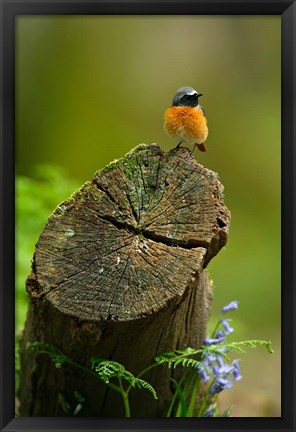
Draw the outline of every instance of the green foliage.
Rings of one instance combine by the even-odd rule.
[[[35,246],[49,216],[60,202],[69,197],[79,186],[76,180],[70,180],[62,170],[62,169],[48,165],[36,166],[32,173],[33,178],[22,176],[16,176],[16,301],[16,332],[23,328],[27,307],[27,296],[25,288],[25,281],[30,273],[32,259]]]
[[[117,362],[113,361],[106,360],[104,359],[92,358],[91,361],[91,366],[93,370],[94,368],[98,375],[105,383],[109,383],[110,379],[116,377],[121,377],[121,379],[124,375],[128,381],[132,382],[131,378],[132,374],[126,374],[127,372],[124,367],[124,366]]]
[[[95,375],[100,380],[122,395],[126,416],[130,417],[129,393],[132,388],[140,388],[148,390],[156,400],[158,399],[156,391],[150,383],[140,378],[145,373],[151,369],[161,365],[165,365],[170,368],[179,366],[185,369],[179,381],[171,379],[175,388],[175,392],[173,396],[167,412],[167,417],[172,416],[175,408],[175,417],[182,417],[203,416],[211,409],[211,417],[218,416],[217,403],[212,403],[213,398],[209,397],[209,391],[206,395],[197,414],[195,403],[200,386],[200,377],[197,372],[197,368],[202,368],[208,373],[210,368],[200,361],[196,360],[196,356],[202,358],[207,354],[229,359],[228,353],[232,351],[238,352],[242,354],[246,352],[242,347],[247,347],[254,348],[258,346],[263,346],[267,349],[269,353],[273,352],[271,342],[260,340],[247,340],[249,341],[233,342],[217,346],[203,346],[199,349],[194,349],[190,347],[172,352],[163,353],[155,358],[155,362],[144,370],[137,376],[126,370],[122,364],[116,361],[93,357],[90,360],[90,367],[87,368],[71,359],[55,346],[51,344],[37,341],[27,344],[27,349],[36,354],[47,354],[58,369],[67,363],[84,370]],[[64,395],[59,392],[58,401],[64,412],[70,415],[71,408]],[[77,392],[75,392],[78,403],[73,413],[80,411],[84,398]],[[232,406],[221,415],[224,416],[229,416],[231,412]],[[110,379],[117,379],[118,385],[111,383]],[[128,386],[124,388],[123,382],[127,382]]]
[[[186,396],[187,396],[185,391],[182,390],[181,386],[178,382],[178,381],[171,378],[172,383],[173,382],[176,389],[176,394],[178,395],[180,402],[181,411],[180,416],[178,412],[176,414],[177,417],[187,417],[187,413]]]
[[[227,360],[229,359],[228,352],[235,351],[245,355],[246,351],[242,347],[246,347],[255,348],[258,346],[263,346],[267,349],[269,353],[272,353],[273,351],[270,341],[258,340],[249,340],[247,341],[233,342],[225,344],[218,346],[213,345],[209,346],[203,346],[199,349],[194,349],[189,347],[181,350],[177,350],[173,352],[167,352],[155,357],[156,364],[166,364],[169,368],[173,367],[174,368],[179,365],[186,367],[201,367],[208,371],[208,367],[201,362],[195,359],[194,356],[198,356],[203,357],[207,354],[211,355],[220,356]]]
[[[21,334],[19,332],[15,337],[15,393],[17,394],[19,389],[20,383],[20,346],[22,338]]]
[[[67,415],[71,415],[71,408],[70,404],[67,400],[65,396],[61,393],[59,391],[58,396],[58,403],[59,405],[62,409]]]
[[[202,346],[199,350],[188,347],[184,349],[164,353],[156,357],[155,361],[157,365],[166,364],[169,368],[174,367],[181,366],[185,369],[179,381],[173,380],[175,391],[167,412],[167,417],[173,416],[182,417],[205,416],[206,412],[211,412],[211,417],[218,416],[218,412],[217,403],[213,404],[213,399],[217,399],[217,395],[212,397],[210,396],[209,391],[214,382],[212,380],[207,391],[200,401],[199,408],[196,408],[196,401],[197,395],[200,389],[200,377],[196,371],[202,369],[208,374],[211,369],[201,361],[197,360],[196,357],[202,359],[207,355],[213,356],[216,358],[220,357],[225,360],[229,360],[229,352],[237,352],[244,355],[247,352],[241,347],[252,348],[259,346],[265,347],[269,353],[273,352],[272,346],[270,341],[258,340],[246,340],[248,341],[233,342],[217,346],[217,345]],[[230,416],[232,407],[222,413],[222,416]]]
[[[91,366],[96,372],[103,381],[107,384],[109,383],[110,379],[115,378],[121,382],[126,381],[130,384],[132,388],[142,388],[148,390],[152,394],[155,399],[157,399],[157,395],[155,390],[151,384],[144,380],[136,377],[130,372],[126,370],[124,366],[118,362],[109,360],[96,358],[91,358]]]
[[[35,342],[31,343],[27,343],[27,349],[33,353],[36,354],[47,354],[48,356],[52,361],[55,365],[56,368],[61,368],[64,363],[70,362],[73,361],[55,346],[51,344],[48,343],[35,341]]]
[[[258,346],[262,346],[266,348],[269,353],[273,353],[272,345],[270,341],[260,340],[249,340],[245,341],[233,342],[217,346],[213,345],[209,346],[202,346],[202,349],[196,351],[202,351],[202,357],[207,353],[211,355],[220,356],[225,359],[229,361],[229,357],[227,353],[232,351],[237,352],[241,354],[245,354],[247,352],[241,347],[251,348],[255,348]]]
[[[230,417],[233,409],[233,405],[232,405],[226,409],[222,414],[222,417]],[[218,412],[217,407],[217,402],[213,408],[215,409],[215,414],[219,413]]]
[[[35,341],[31,343],[27,343],[27,349],[34,354],[47,354],[58,369],[67,363],[73,366],[81,369],[91,374],[117,392],[122,396],[126,416],[130,418],[129,393],[132,388],[136,388],[145,389],[149,391],[156,400],[158,398],[155,390],[151,384],[144,380],[138,377],[135,377],[131,372],[127,371],[123,365],[115,361],[92,357],[90,361],[90,367],[86,367],[76,361],[63,353],[59,348],[51,344],[44,342]],[[70,406],[66,400],[64,395],[59,394],[58,399],[58,403],[66,413],[70,413]],[[79,402],[74,411],[74,414],[81,409],[80,405],[85,401],[77,391],[74,395]],[[111,378],[116,378],[118,382],[118,385],[110,382]],[[124,389],[123,381],[127,382],[128,386]]]
[[[136,378],[134,385],[134,387],[142,388],[148,390],[153,395],[154,399],[158,399],[157,394],[155,390],[152,386],[151,384],[150,384],[146,381],[142,379],[138,378]]]
[[[58,395],[58,404],[65,413],[70,416],[71,415],[76,416],[81,412],[85,399],[78,391],[74,391],[73,395],[75,400],[77,401],[74,408],[72,408],[70,403],[67,399],[65,395],[59,392]]]
[[[198,350],[188,347],[182,350],[177,350],[173,352],[167,352],[155,357],[156,364],[166,364],[170,369],[171,367],[175,368],[179,365],[186,367],[197,367],[199,366],[203,368],[208,369],[205,365],[196,359],[192,357],[198,354],[202,354],[204,350],[200,349]]]
[[[81,404],[85,402],[85,398],[76,390],[74,393],[74,397],[77,401],[77,402]]]
[[[70,402],[69,402],[64,394],[59,392],[58,395],[58,404],[64,412],[66,414],[69,416],[76,416],[81,412],[85,399],[76,389],[73,394],[73,398],[74,398],[76,402],[74,407],[72,407]]]

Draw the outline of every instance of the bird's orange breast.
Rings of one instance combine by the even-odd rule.
[[[206,118],[203,114],[199,109],[195,107],[179,106],[172,106],[165,111],[164,118],[164,127],[167,134],[182,141],[190,143],[196,143],[201,144],[206,140],[208,133],[207,123]]]

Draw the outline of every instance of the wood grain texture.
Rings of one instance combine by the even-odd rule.
[[[23,347],[27,341],[40,340],[55,344],[69,355],[86,365],[92,354],[122,362],[132,373],[139,373],[158,353],[187,346],[199,346],[204,336],[210,310],[211,286],[205,267],[226,243],[230,220],[230,213],[223,203],[223,187],[217,175],[196,162],[191,152],[185,148],[177,148],[165,154],[157,145],[142,144],[98,173],[67,200],[60,204],[49,219],[36,246],[31,274],[26,282],[30,300],[30,307],[23,340]],[[23,348],[22,356],[22,388],[20,394],[22,415],[62,415],[56,403],[57,391],[63,391],[69,395],[79,388],[88,401],[88,411],[85,415],[123,415],[119,398],[92,378],[66,367],[57,372],[46,358],[36,359]],[[171,394],[169,379],[175,372],[160,368],[154,370],[145,378],[156,386],[162,401],[155,402],[144,392],[135,392],[133,406],[139,416],[163,415]],[[46,394],[47,404],[41,403]]]

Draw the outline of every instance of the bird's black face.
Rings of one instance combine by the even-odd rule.
[[[191,87],[181,87],[183,88],[179,89],[173,99],[172,106],[184,106],[195,107],[199,104],[198,99],[203,94],[199,94],[196,90]]]

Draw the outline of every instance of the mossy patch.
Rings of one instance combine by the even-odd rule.
[[[119,165],[122,160],[123,159],[116,159],[111,162],[102,170],[97,171],[95,174],[96,176],[100,174],[103,171],[107,171],[105,172],[112,171],[118,168]]]

